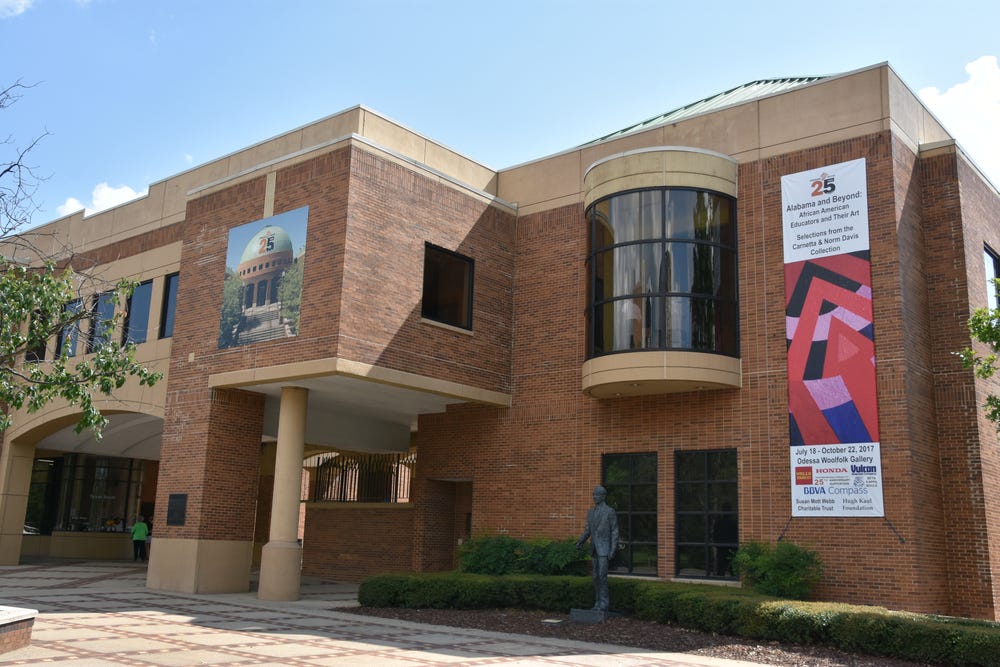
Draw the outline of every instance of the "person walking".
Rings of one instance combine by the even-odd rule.
[[[618,546],[619,536],[616,511],[605,503],[607,492],[603,486],[598,486],[593,490],[594,507],[588,511],[584,532],[575,544],[580,549],[589,537],[591,544],[592,572],[595,589],[595,601],[594,610],[608,612],[609,608],[608,574],[609,562],[616,552]]]
[[[149,534],[149,528],[142,515],[138,515],[136,522],[133,525],[131,530],[133,545],[134,561],[142,560],[147,561],[146,542],[147,537]]]

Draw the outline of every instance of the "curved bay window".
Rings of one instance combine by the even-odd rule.
[[[736,207],[734,198],[711,191],[683,188],[662,187],[619,193],[596,201],[586,210],[590,230],[590,247],[588,257],[587,357],[638,350],[682,350],[735,356],[739,355],[736,229]]]

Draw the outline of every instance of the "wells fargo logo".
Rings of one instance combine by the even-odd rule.
[[[813,485],[813,470],[811,466],[795,467],[795,485]]]

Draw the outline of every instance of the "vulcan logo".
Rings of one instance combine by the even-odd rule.
[[[810,466],[795,467],[795,485],[812,485],[813,481],[812,467]]]
[[[851,473],[856,475],[869,474],[874,474],[878,471],[876,466],[851,465]]]

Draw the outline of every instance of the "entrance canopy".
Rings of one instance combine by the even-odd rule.
[[[36,445],[37,449],[77,453],[83,453],[114,457],[149,460],[159,460],[162,437],[163,420],[159,417],[141,413],[113,413],[105,415],[110,423],[102,430],[102,440],[97,440],[88,428],[76,434],[74,424],[61,429],[41,439]]]
[[[305,439],[309,445],[372,452],[405,451],[409,448],[411,431],[415,431],[418,415],[444,412],[448,405],[469,402],[500,407],[509,407],[511,398],[508,394],[338,358],[320,360],[211,375],[208,382],[212,388],[237,388],[265,394],[264,440],[274,440],[277,435],[279,401],[282,387],[299,387],[309,390]]]

